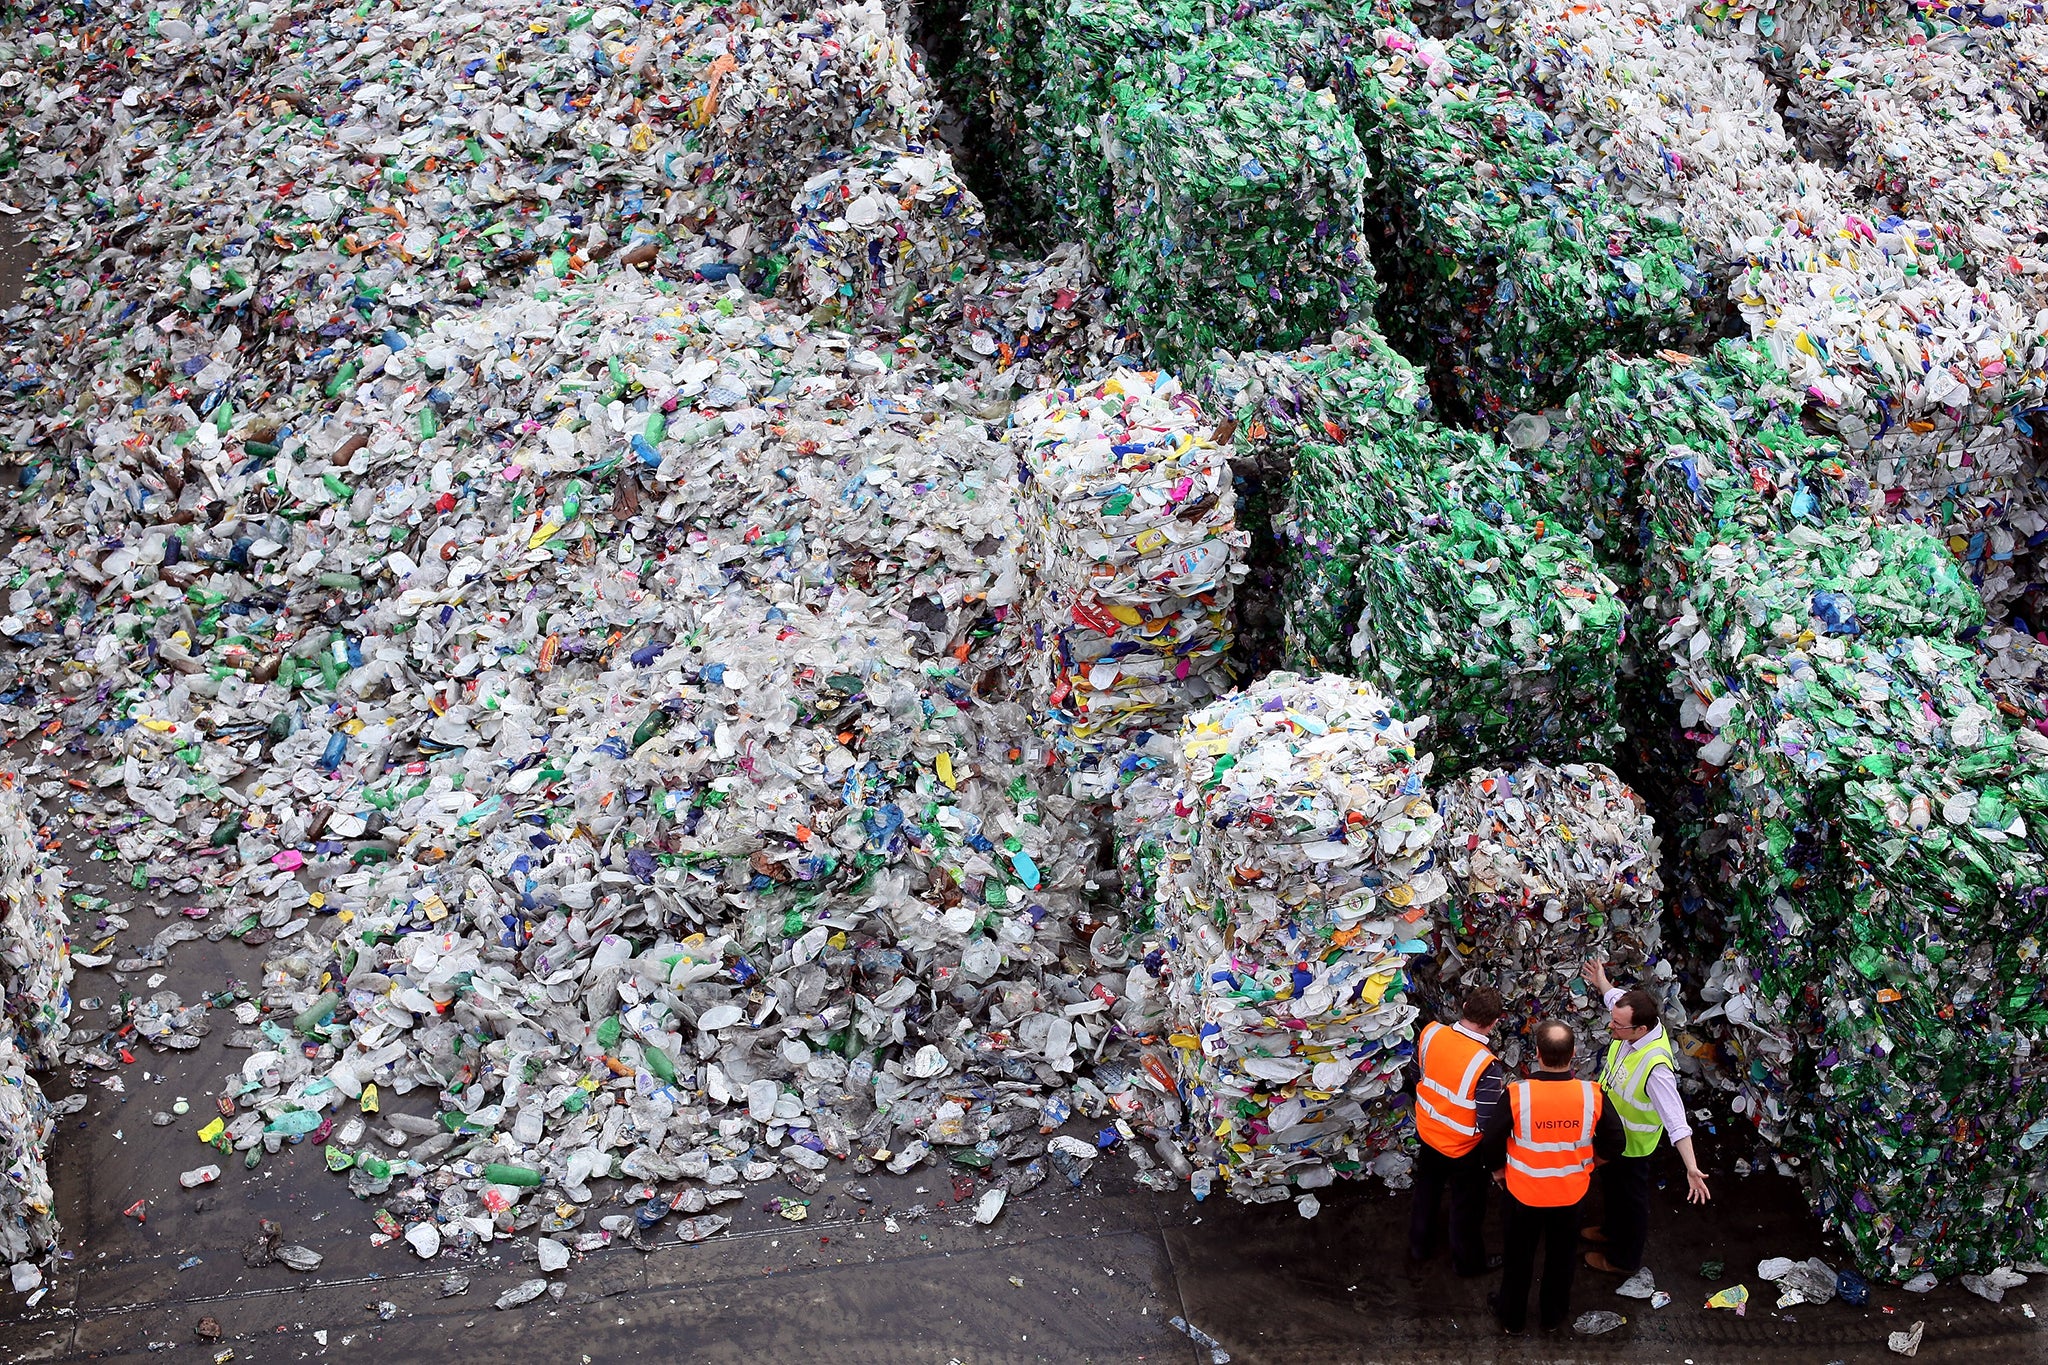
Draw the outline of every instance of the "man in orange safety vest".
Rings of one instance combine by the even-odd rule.
[[[1481,1134],[1499,1106],[1505,1083],[1503,1068],[1488,1047],[1488,1035],[1504,1009],[1501,994],[1491,986],[1478,986],[1466,994],[1457,1024],[1427,1023],[1418,1038],[1415,1122],[1420,1145],[1416,1159],[1410,1233],[1410,1256],[1419,1262],[1433,1255],[1435,1219],[1444,1194],[1449,1194],[1449,1243],[1454,1271],[1464,1277],[1480,1276],[1500,1263],[1485,1254],[1483,1235],[1488,1176],[1478,1157]]]
[[[1562,1327],[1568,1319],[1578,1236],[1579,1206],[1589,1189],[1594,1165],[1619,1158],[1626,1146],[1626,1130],[1597,1085],[1574,1076],[1575,1036],[1567,1024],[1547,1019],[1533,1031],[1539,1068],[1530,1079],[1511,1084],[1482,1141],[1481,1158],[1507,1191],[1502,1285],[1492,1302],[1502,1331],[1513,1334],[1523,1330],[1538,1242],[1546,1243],[1539,1299],[1539,1324],[1546,1332]]]

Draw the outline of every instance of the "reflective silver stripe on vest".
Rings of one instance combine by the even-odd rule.
[[[1450,1130],[1466,1136],[1477,1136],[1477,1105],[1472,1093],[1477,1080],[1491,1056],[1483,1045],[1475,1052],[1456,1092],[1428,1078],[1427,1057],[1431,1040],[1446,1026],[1432,1022],[1424,1030],[1418,1051],[1421,1074],[1417,1095],[1417,1106]],[[1460,1122],[1443,1112],[1423,1091],[1430,1091],[1442,1097],[1444,1103],[1460,1111],[1469,1122]]]
[[[1516,1142],[1522,1149],[1532,1152],[1569,1152],[1586,1148],[1590,1141],[1593,1122],[1594,1091],[1592,1087],[1582,1082],[1582,1117],[1579,1139],[1561,1142],[1538,1142],[1534,1140],[1530,1088],[1532,1082],[1522,1081],[1515,1088],[1521,1092],[1516,1121]],[[1533,1176],[1572,1174],[1590,1167],[1593,1160],[1589,1151],[1581,1163],[1573,1167],[1539,1170],[1525,1166],[1509,1155],[1509,1164]]]
[[[1535,1178],[1546,1178],[1572,1176],[1580,1174],[1590,1169],[1593,1163],[1589,1156],[1575,1165],[1563,1167],[1534,1168],[1510,1155],[1507,1160],[1507,1164],[1523,1174]]]
[[[1418,1093],[1417,1100],[1418,1107],[1447,1128],[1462,1135],[1469,1136],[1476,1135],[1478,1131],[1476,1125],[1461,1123],[1446,1115],[1429,1102],[1428,1098]]]
[[[1483,1046],[1476,1051],[1459,1083],[1458,1089],[1454,1091],[1429,1078],[1426,1072],[1426,1051],[1422,1059],[1425,1070],[1420,1085],[1439,1094],[1450,1104],[1476,1114],[1476,1098],[1473,1093],[1476,1081],[1490,1059],[1489,1054]]]

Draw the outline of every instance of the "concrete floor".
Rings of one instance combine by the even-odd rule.
[[[1405,1260],[1406,1198],[1373,1186],[1327,1190],[1319,1218],[1303,1221],[1291,1204],[1254,1208],[1156,1195],[1136,1185],[1124,1158],[1106,1158],[1079,1192],[1043,1186],[984,1229],[955,1209],[948,1172],[859,1179],[865,1203],[835,1174],[799,1224],[770,1213],[777,1181],[738,1205],[733,1229],[703,1244],[606,1248],[556,1275],[561,1293],[507,1312],[491,1306],[502,1291],[535,1275],[529,1238],[465,1262],[450,1253],[422,1263],[402,1243],[373,1246],[375,1204],[356,1201],[311,1145],[287,1148],[252,1172],[233,1159],[218,1184],[185,1192],[176,1175],[218,1156],[192,1137],[240,1056],[223,1046],[232,1025],[222,1020],[196,1052],[155,1054],[143,1047],[115,1076],[81,1071],[44,1078],[53,1099],[84,1088],[87,1107],[64,1121],[51,1158],[71,1258],[36,1308],[0,1294],[0,1361],[136,1360],[169,1349],[185,1360],[432,1359],[496,1355],[508,1361],[609,1362],[648,1357],[708,1362],[1191,1362],[1215,1365],[1215,1357],[1169,1324],[1182,1316],[1240,1362],[1629,1362],[1633,1365],[1885,1361],[1887,1333],[1925,1320],[1924,1362],[2048,1360],[2048,1342],[2022,1304],[2048,1296],[2038,1280],[1994,1307],[1951,1286],[1922,1297],[1880,1290],[1864,1310],[1836,1304],[1774,1312],[1775,1294],[1753,1274],[1760,1257],[1830,1254],[1792,1183],[1721,1172],[1709,1210],[1685,1209],[1670,1181],[1658,1196],[1650,1263],[1674,1301],[1661,1311],[1614,1296],[1611,1277],[1581,1276],[1574,1309],[1613,1308],[1631,1321],[1602,1338],[1500,1338],[1484,1305],[1489,1283],[1456,1280],[1443,1260],[1418,1268]],[[263,951],[230,941],[181,945],[163,974],[80,970],[75,1000],[168,988],[189,1000],[260,973]],[[245,1268],[239,1251],[265,1216],[326,1258],[314,1273]],[[15,298],[27,255],[0,222],[0,307]],[[149,906],[128,906],[117,962],[162,927]],[[1746,1318],[1703,1307],[1707,1294],[1742,1281],[1754,1295]],[[74,884],[105,879],[80,842],[71,852]],[[192,1111],[167,1128],[148,1119],[181,1095]],[[107,1022],[106,1008],[74,1015],[81,1037]],[[211,1316],[225,1339],[202,1346],[193,1328]],[[443,1298],[442,1283],[457,1270],[470,1277],[466,1293]],[[1710,1282],[1697,1273],[1705,1260],[1724,1260],[1730,1273]],[[123,1214],[145,1200],[146,1222]]]

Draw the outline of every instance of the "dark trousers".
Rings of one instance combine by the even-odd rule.
[[[1604,1208],[1602,1229],[1609,1240],[1602,1250],[1610,1262],[1622,1271],[1632,1273],[1641,1267],[1646,1245],[1653,1170],[1653,1154],[1639,1157],[1624,1157],[1613,1160],[1600,1167]]]
[[[1434,1253],[1434,1220],[1447,1191],[1449,1206],[1449,1245],[1454,1269],[1459,1275],[1476,1276],[1486,1272],[1483,1226],[1489,1178],[1480,1161],[1477,1149],[1459,1158],[1450,1158],[1424,1143],[1419,1145],[1413,1177],[1413,1198],[1409,1236],[1411,1257],[1426,1259]]]
[[[1528,1292],[1534,1272],[1538,1240],[1544,1243],[1544,1262],[1539,1297],[1539,1324],[1546,1330],[1563,1326],[1569,1314],[1579,1235],[1581,1204],[1552,1207],[1525,1206],[1511,1194],[1506,1199],[1502,1282],[1496,1303],[1500,1324],[1509,1331],[1520,1331],[1526,1322]]]

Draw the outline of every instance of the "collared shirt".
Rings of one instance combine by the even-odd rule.
[[[1675,1143],[1691,1136],[1692,1132],[1678,1094],[1674,1069],[1660,1065],[1652,1068],[1646,1083],[1647,1096],[1670,1140]],[[1664,1026],[1660,1023],[1648,1033],[1637,1039],[1623,1043],[1624,1056],[1664,1035]],[[1602,995],[1605,1007],[1611,1011],[1626,992],[1619,988],[1611,988]]]

